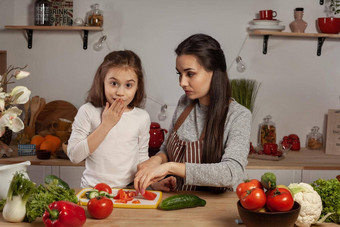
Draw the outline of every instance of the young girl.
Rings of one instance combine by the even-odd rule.
[[[68,146],[67,150],[68,156],[73,163],[78,163],[85,159],[85,169],[81,181],[81,187],[93,187],[98,183],[106,183],[113,187],[124,187],[133,182],[134,176],[137,170],[137,165],[149,158],[148,153],[148,148],[150,123],[150,118],[147,112],[139,107],[143,104],[145,96],[142,67],[140,59],[134,52],[127,50],[122,51],[114,51],[109,54],[110,58],[105,58],[97,70],[85,104],[80,107],[74,121],[72,128],[72,133],[68,142]]]
[[[142,194],[151,183],[155,190],[203,190],[223,191],[229,190],[243,179],[249,151],[249,142],[251,123],[251,112],[231,98],[231,91],[226,69],[225,57],[219,43],[213,37],[203,34],[195,34],[184,40],[175,50],[177,55],[176,64],[180,85],[185,93],[179,100],[167,138],[163,144],[159,153],[138,166],[139,170],[135,176],[134,185]],[[168,175],[173,175],[177,178],[169,177],[159,182],[163,178]]]

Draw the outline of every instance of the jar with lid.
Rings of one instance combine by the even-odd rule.
[[[322,135],[319,131],[318,133],[319,128],[318,126],[314,126],[311,130],[311,132],[307,135],[306,146],[308,149],[317,150],[322,148],[323,146],[323,142]]]
[[[265,143],[269,143],[276,144],[276,128],[275,123],[271,121],[272,116],[268,115],[263,119],[263,121],[259,126],[259,131],[258,146],[262,148]]]
[[[51,3],[47,0],[37,0],[35,3],[35,8],[34,15],[35,21],[34,19],[34,24],[38,26],[50,26],[51,24],[52,16],[52,12]]]
[[[91,26],[97,26],[102,27],[103,25],[103,11],[99,9],[99,4],[95,3],[97,4],[95,4],[91,6],[92,10],[90,12],[88,16],[88,25]]]

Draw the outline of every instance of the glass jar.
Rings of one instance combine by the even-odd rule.
[[[102,27],[103,25],[103,11],[99,9],[99,4],[95,4],[90,7],[92,7],[92,11],[90,11],[88,18],[88,25],[91,26],[97,26]]]
[[[322,149],[323,145],[322,133],[318,132],[319,128],[318,126],[314,126],[311,130],[311,132],[307,135],[306,146],[308,149],[315,150]]]
[[[272,116],[268,115],[263,119],[263,121],[259,126],[259,137],[258,146],[262,148],[265,143],[271,143],[276,144],[276,128],[275,123],[271,121]]]
[[[34,24],[38,26],[50,26],[51,24],[52,14],[51,3],[47,0],[38,0],[35,2],[35,6],[34,17],[35,17]]]

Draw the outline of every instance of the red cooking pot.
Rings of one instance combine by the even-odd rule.
[[[149,134],[150,134],[149,147],[151,149],[159,149],[164,141],[165,135],[168,131],[165,129],[160,128],[160,124],[156,122],[151,122]]]

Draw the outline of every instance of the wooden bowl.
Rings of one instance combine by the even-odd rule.
[[[282,212],[259,212],[248,210],[242,207],[242,206],[239,200],[237,203],[238,210],[240,217],[244,223],[247,227],[271,227],[275,226],[286,227],[293,227],[298,217],[301,208],[299,203],[295,202],[293,207],[290,211]]]
[[[47,150],[37,150],[36,153],[37,158],[40,159],[47,160],[45,159],[50,159],[51,155],[51,151]]]

